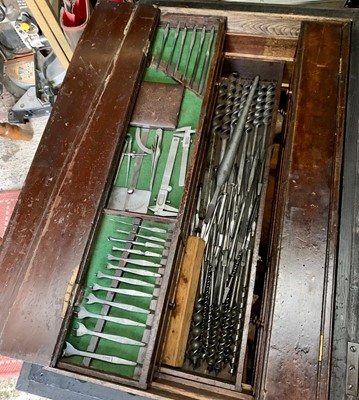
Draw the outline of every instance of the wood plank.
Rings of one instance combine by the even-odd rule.
[[[331,311],[331,305],[326,305],[324,298],[333,293],[333,262],[336,252],[336,244],[332,239],[338,219],[338,174],[341,162],[341,137],[337,127],[338,113],[338,76],[341,67],[342,25],[311,22],[304,22],[302,30],[303,34],[299,42],[295,76],[293,82],[293,92],[289,115],[289,121],[279,187],[279,200],[275,222],[276,233],[271,255],[272,261],[271,269],[275,280],[271,317],[265,322],[271,329],[265,360],[266,369],[261,391],[267,399],[315,399],[318,388],[318,377],[321,366],[329,363],[330,351],[323,351],[321,344],[330,343],[331,329],[324,321],[331,316],[324,313],[327,306]],[[328,387],[327,379],[320,385]],[[297,383],[292,386],[288,382]]]
[[[248,56],[254,58],[258,58],[266,60],[287,61],[293,61],[294,59],[297,46],[297,38],[279,37],[257,36],[245,34],[228,33],[226,36],[225,48],[225,52],[235,54],[239,56]]]
[[[183,365],[188,338],[196,295],[205,245],[204,240],[199,237],[189,236],[186,242],[185,252],[181,266],[180,275],[177,286],[175,300],[175,308],[172,314],[168,330],[167,337],[162,358],[162,362],[168,365],[176,367],[182,367]]]
[[[150,6],[101,2],[80,41],[50,118],[22,191],[0,253],[0,285],[3,289],[0,294],[1,311],[0,352],[45,365],[50,363],[62,322],[61,316],[64,297],[73,271],[81,264],[100,209],[107,195],[128,124],[144,67],[149,43],[158,21],[159,11]]]

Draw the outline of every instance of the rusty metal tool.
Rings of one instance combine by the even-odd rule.
[[[198,68],[204,43],[206,34],[206,28],[204,25],[201,32],[199,48],[197,52],[195,61],[189,86],[192,87],[196,77]]]
[[[33,137],[33,133],[28,132],[23,129],[17,125],[12,124],[8,123],[0,123],[0,137],[9,138],[7,139],[16,140],[21,140],[28,141],[32,140]]]
[[[164,239],[153,236],[149,236],[136,233],[124,231],[122,230],[116,230],[116,232],[125,234],[129,235],[130,233],[136,236],[137,237],[149,240],[156,242],[164,243],[167,241]]]
[[[199,86],[198,93],[201,94],[203,90],[208,70],[211,52],[212,45],[214,38],[215,27],[212,27],[211,30],[208,44],[206,52],[205,60],[203,66],[201,74]]]
[[[125,359],[113,356],[93,353],[84,351],[81,351],[72,346],[69,342],[65,342],[65,348],[64,348],[62,356],[65,357],[78,356],[87,357],[98,360],[114,364],[122,365],[135,366],[140,365],[136,362],[130,361]]]
[[[167,74],[168,70],[168,69],[172,61],[174,53],[178,38],[180,29],[180,21],[177,25],[174,35],[174,40],[172,46],[172,47],[167,63],[165,71]]]
[[[162,265],[145,260],[135,259],[131,259],[119,257],[114,256],[109,254],[106,258],[110,261],[123,261],[123,262],[135,265],[146,267],[151,267],[158,268],[162,267]]]
[[[113,252],[114,251],[118,251],[125,252],[132,254],[141,255],[147,257],[153,257],[158,258],[162,257],[162,254],[157,253],[148,251],[144,251],[133,249],[129,249],[116,247],[112,247]]]
[[[106,315],[103,315],[92,313],[86,310],[84,306],[80,306],[78,311],[77,314],[77,318],[79,319],[92,318],[97,319],[101,319],[105,321],[111,322],[123,325],[130,326],[146,327],[146,324],[138,322],[125,318],[114,317]]]
[[[162,274],[149,271],[141,269],[132,268],[126,267],[116,266],[109,263],[108,263],[106,267],[107,269],[116,270],[121,270],[121,271],[130,273],[136,275],[150,277],[158,278],[162,276]]]
[[[241,114],[237,124],[233,132],[228,148],[221,162],[217,171],[216,182],[216,186],[215,191],[211,200],[208,206],[205,221],[205,223],[208,223],[213,214],[218,197],[222,186],[228,179],[230,175],[236,157],[238,153],[238,149],[247,117],[250,107],[254,97],[255,93],[259,80],[259,76],[256,76],[252,83],[251,88]]]
[[[173,74],[175,76],[178,70],[181,60],[184,47],[184,45],[187,33],[187,27],[185,23],[183,30],[182,31],[182,36],[181,40],[180,47],[177,60]]]
[[[157,285],[150,283],[146,282],[138,279],[128,278],[105,274],[99,271],[96,276],[101,279],[103,278],[113,280],[120,282],[125,283],[132,285],[148,287],[154,287]]]
[[[187,71],[189,67],[190,61],[192,54],[194,46],[196,39],[197,29],[197,25],[194,25],[191,37],[190,45],[188,54],[185,66],[184,72],[182,75],[181,79],[183,82],[183,78],[186,78]]]
[[[169,32],[170,26],[170,25],[171,24],[167,23],[163,34],[161,46],[158,60],[157,61],[156,69],[158,69],[160,64],[160,62],[162,58],[165,47]]]
[[[115,238],[115,237],[110,236],[107,238],[111,241],[123,243],[129,243],[135,246],[137,246],[149,248],[163,249],[163,246],[159,245],[155,243],[147,242],[140,242],[122,239]]]
[[[150,298],[153,296],[150,294],[134,290],[127,289],[123,289],[111,288],[105,287],[97,284],[93,284],[92,289],[94,291],[100,290],[112,292],[120,294],[124,294],[129,296],[142,297],[146,297]]]
[[[157,196],[157,200],[155,206],[149,207],[150,210],[154,212],[155,215],[166,216],[176,216],[178,213],[178,209],[167,204],[167,198],[169,193],[172,189],[170,182],[175,162],[178,147],[180,138],[173,136],[167,160],[159,192]]]
[[[80,337],[86,335],[94,336],[118,343],[123,344],[142,347],[147,345],[145,343],[134,340],[126,337],[94,331],[89,329],[83,324],[82,323],[78,323],[78,327],[74,329],[75,333],[76,336]]]
[[[151,310],[141,308],[139,307],[128,304],[118,302],[114,302],[100,299],[95,296],[94,294],[90,293],[87,297],[87,304],[94,304],[96,303],[110,306],[111,307],[117,308],[136,313],[149,314]]]

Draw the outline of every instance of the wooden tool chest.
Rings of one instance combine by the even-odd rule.
[[[0,353],[26,360],[18,387],[50,398],[257,399],[319,399],[356,398],[358,393],[357,361],[349,356],[359,348],[354,318],[356,281],[351,261],[356,249],[355,221],[357,113],[350,111],[357,103],[356,54],[352,49],[358,38],[355,15],[345,11],[336,14],[328,10],[272,7],[257,9],[249,5],[224,5],[185,3],[174,8],[164,2],[157,8],[150,4],[123,4],[100,1],[76,50],[17,205],[0,252],[1,307]]]

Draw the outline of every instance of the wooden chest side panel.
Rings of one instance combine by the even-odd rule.
[[[122,142],[124,132],[127,128],[151,38],[159,16],[159,11],[152,7],[102,2],[97,8],[75,54],[62,89],[31,169],[12,222],[12,228],[7,235],[1,257],[1,286],[7,288],[0,295],[3,326],[0,341],[0,352],[46,365],[50,362],[62,321],[61,316],[64,296],[73,271],[80,266],[84,254],[101,206],[109,189],[108,177],[112,176]]]
[[[336,249],[332,242],[332,228],[338,223],[338,200],[339,192],[338,171],[341,161],[342,137],[337,122],[343,110],[338,101],[342,43],[342,25],[309,22],[303,24],[302,35],[299,45],[296,75],[293,84],[293,101],[289,119],[290,123],[286,139],[286,147],[279,192],[280,207],[276,219],[277,237],[273,265],[276,277],[268,352],[266,363],[266,374],[263,388],[266,399],[315,399],[318,387],[318,377],[321,368],[329,363],[329,351],[323,352],[323,344],[330,346],[331,330],[325,319],[324,311],[332,308],[325,303],[326,294],[333,291],[333,271]]]

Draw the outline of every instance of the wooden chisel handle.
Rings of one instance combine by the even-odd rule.
[[[12,140],[23,140],[28,141],[32,140],[33,136],[33,134],[24,130],[18,126],[17,125],[13,125],[9,123],[0,123],[0,137],[5,137]]]

